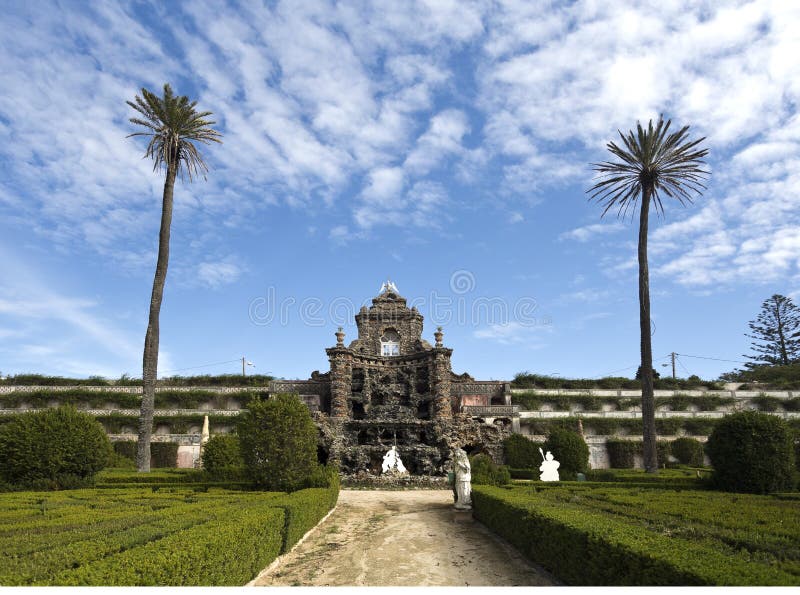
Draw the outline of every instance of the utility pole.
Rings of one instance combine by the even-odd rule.
[[[676,355],[678,355],[674,352],[671,353],[672,373],[672,378],[676,380]]]
[[[251,366],[255,367],[255,364],[251,362],[247,361],[247,358],[243,356],[241,359],[242,363],[242,375],[246,377],[246,366]]]

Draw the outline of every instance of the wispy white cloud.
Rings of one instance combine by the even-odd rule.
[[[612,234],[621,231],[625,227],[620,223],[614,222],[612,223],[601,223],[591,224],[570,230],[559,235],[559,240],[572,240],[584,243],[598,236]]]

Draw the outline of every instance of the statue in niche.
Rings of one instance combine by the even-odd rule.
[[[404,465],[397,450],[396,446],[392,446],[383,457],[382,470],[382,474],[408,474],[407,470]]]
[[[543,461],[539,468],[541,472],[540,477],[540,481],[560,481],[558,470],[560,463],[556,460],[551,452],[547,451],[546,455],[543,455]],[[540,453],[542,452],[540,448]]]
[[[466,452],[460,448],[454,450],[454,462],[455,484],[457,497],[457,501],[454,507],[460,510],[467,510],[471,509],[471,466]]]

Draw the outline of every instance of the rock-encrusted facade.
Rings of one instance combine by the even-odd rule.
[[[395,444],[411,475],[442,475],[447,472],[452,449],[459,446],[471,454],[483,451],[500,462],[502,455],[502,440],[518,423],[518,412],[510,404],[510,388],[506,382],[476,381],[467,374],[455,375],[451,369],[452,349],[444,347],[441,327],[434,334],[434,346],[423,339],[423,316],[414,308],[408,308],[406,299],[399,294],[392,283],[372,300],[372,307],[363,307],[355,317],[359,336],[346,346],[341,327],[336,334],[337,344],[325,350],[331,366],[328,373],[315,372],[306,381],[275,381],[270,384],[270,393],[290,392],[298,394],[310,408],[320,429],[320,455],[338,464],[344,474],[380,474],[382,456]]]

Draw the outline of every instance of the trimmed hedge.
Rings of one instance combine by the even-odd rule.
[[[238,436],[231,434],[218,434],[213,436],[203,445],[201,457],[203,469],[212,477],[226,479],[232,477],[244,477],[244,463],[241,454]]]
[[[609,439],[606,443],[606,447],[609,459],[609,467],[616,469],[622,469],[633,468],[635,463],[635,456],[642,453],[642,443],[637,441],[614,439]]]
[[[247,411],[240,416],[238,431],[241,452],[247,472],[256,484],[271,490],[293,491],[303,487],[317,468],[317,429],[312,420],[307,406],[295,394],[279,394],[266,400],[256,399],[247,404]]]
[[[218,518],[173,534],[76,569],[67,571],[44,585],[165,586],[240,586],[248,582],[281,553],[284,521],[284,511],[268,502],[263,505],[241,509],[236,513],[232,508],[224,511],[236,520]]]
[[[510,483],[511,477],[508,466],[503,465],[497,466],[492,459],[486,454],[480,453],[469,458],[471,469],[471,485],[504,485]]]
[[[779,417],[750,410],[729,415],[723,418],[709,437],[706,448],[714,470],[713,479],[716,486],[725,491],[760,493],[791,491],[794,483],[794,436],[788,425]]]
[[[177,468],[177,462],[178,444],[170,442],[151,442],[151,468]],[[133,441],[125,440],[112,443],[114,451],[118,454],[135,462],[137,441]]]
[[[19,414],[10,422],[0,427],[0,479],[10,484],[23,485],[47,489],[59,489],[79,487],[90,484],[95,474],[106,466],[112,453],[112,447],[101,425],[91,416],[68,406],[55,409]]]
[[[242,585],[251,580],[281,553],[285,553],[335,505],[338,495],[338,482],[332,477],[330,487],[302,490],[291,494],[217,491],[205,493],[185,489],[154,492],[148,489],[112,489],[77,492],[68,499],[57,494],[44,500],[40,494],[8,494],[0,496],[0,531],[5,537],[0,543],[0,585],[56,585],[139,586]]]
[[[542,458],[538,448],[543,447],[543,443],[533,442],[521,434],[513,433],[503,441],[505,463],[510,467],[520,469],[537,467],[541,464]]]
[[[695,439],[687,437],[681,437],[671,442],[671,454],[682,464],[698,467],[703,465],[704,459],[704,451],[702,443]]]
[[[554,428],[547,437],[543,450],[552,452],[555,458],[560,464],[558,471],[561,479],[574,479],[577,473],[585,473],[588,468],[589,454],[589,448],[584,439],[579,433],[559,428]]]
[[[512,544],[525,556],[550,571],[569,585],[646,585],[650,586],[733,585],[800,585],[800,577],[770,566],[750,561],[749,553],[728,552],[712,546],[702,540],[697,541],[689,535],[679,537],[614,515],[581,505],[582,497],[578,491],[565,494],[563,502],[547,500],[541,494],[561,494],[564,490],[546,490],[537,495],[525,488],[503,489],[490,486],[476,486],[472,493],[474,517]],[[641,503],[644,498],[637,498],[635,509],[647,509]]]

